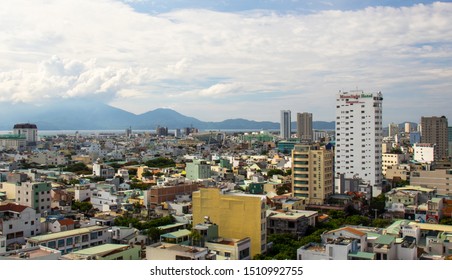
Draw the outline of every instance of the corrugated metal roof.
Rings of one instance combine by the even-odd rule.
[[[98,230],[106,229],[109,227],[105,226],[89,226],[91,227],[86,227],[77,229],[54,233],[51,233],[28,238],[29,241],[38,243],[40,242],[44,242],[57,239],[64,238],[77,235],[86,234],[90,233],[90,232]]]

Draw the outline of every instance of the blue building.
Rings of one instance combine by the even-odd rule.
[[[420,132],[410,132],[410,144],[413,145],[417,143],[420,143],[421,141],[421,137]]]

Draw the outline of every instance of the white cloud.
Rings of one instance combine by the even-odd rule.
[[[413,98],[419,101],[435,89],[431,84],[451,85],[450,65],[452,49],[452,4],[446,3],[399,8],[379,7],[353,11],[326,11],[307,14],[279,14],[269,11],[254,11],[235,13],[216,12],[207,10],[179,10],[163,14],[151,15],[136,12],[126,4],[113,0],[19,1],[3,1],[0,6],[0,65],[4,66],[0,71],[0,100],[43,102],[47,99],[89,96],[111,102],[117,106],[139,112],[170,105],[176,109],[178,102],[188,102],[194,106],[179,105],[184,113],[208,120],[214,115],[216,120],[233,117],[227,114],[232,102],[237,105],[236,117],[247,116],[260,120],[269,119],[263,109],[278,111],[285,108],[295,111],[311,110],[318,119],[334,119],[333,96],[338,91],[357,87],[367,90],[381,90],[401,101],[407,98],[407,91],[414,93]],[[194,109],[197,102],[208,109]],[[452,93],[442,91],[441,94],[450,99]],[[396,117],[396,112],[388,111],[386,116]],[[449,109],[444,105],[436,111]],[[252,102],[254,106],[245,106],[246,102]],[[207,108],[215,108],[215,115]]]

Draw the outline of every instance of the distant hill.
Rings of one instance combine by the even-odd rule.
[[[279,129],[279,123],[267,121],[255,121],[237,118],[238,119],[229,119],[219,122],[214,122],[202,121],[195,118],[183,115],[173,110],[160,108],[138,115],[98,102],[94,102],[82,99],[77,101],[69,100],[62,102],[57,102],[39,106],[22,103],[14,104],[3,102],[0,103],[0,130],[11,130],[15,123],[24,123],[28,122],[37,124],[39,130],[107,130],[124,129],[130,126],[134,129],[146,129],[153,130],[158,126],[168,127],[170,129],[189,127],[194,127],[200,129],[246,129],[275,130]],[[313,124],[314,129],[334,129],[334,122],[315,121]],[[296,123],[293,124],[294,132],[296,129]]]

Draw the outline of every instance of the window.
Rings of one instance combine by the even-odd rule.
[[[47,246],[50,248],[55,249],[56,247],[56,241],[49,241]]]
[[[58,248],[61,248],[65,246],[65,240],[64,239],[60,239],[59,241],[58,239]]]

